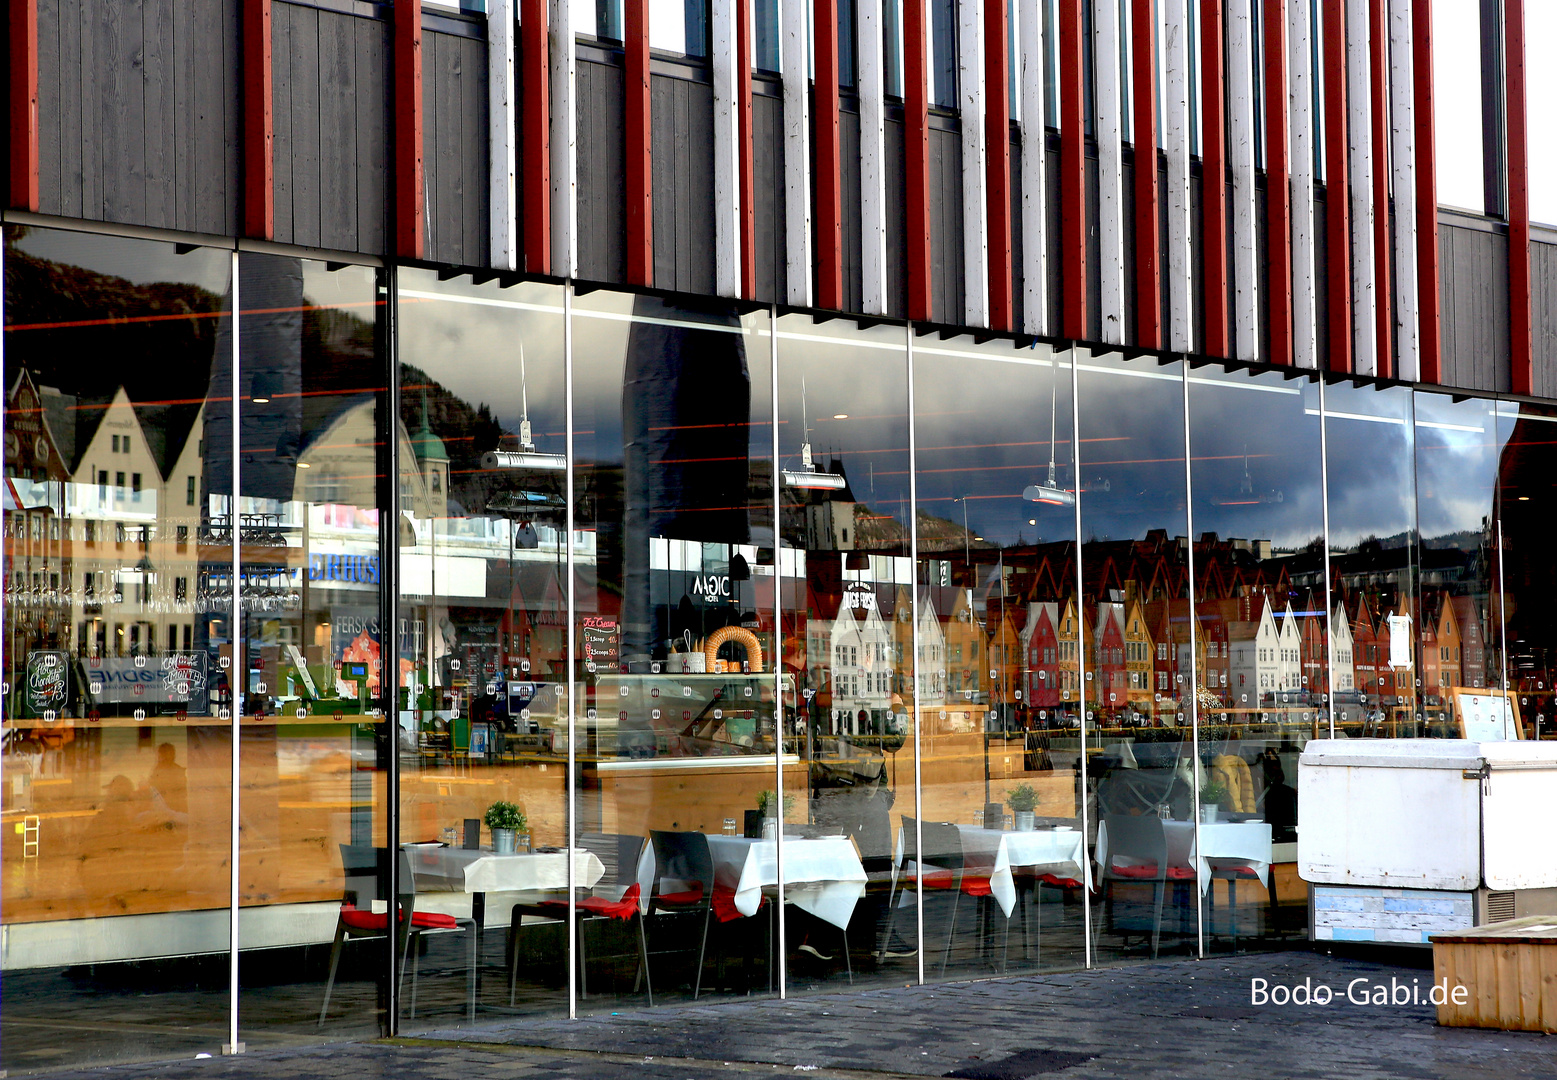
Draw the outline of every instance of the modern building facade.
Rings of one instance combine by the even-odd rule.
[[[1013,0],[477,2],[13,0],[10,6],[4,291],[3,1068],[19,1071],[749,993],[782,994],[1291,946],[1318,934],[1296,866],[1297,756],[1308,739],[1457,737],[1464,697],[1513,699],[1525,738],[1552,738],[1557,568],[1549,541],[1557,409],[1557,226],[1557,182],[1534,58],[1557,26],[1524,0]],[[523,810],[518,854],[497,854],[483,817],[499,801]]]

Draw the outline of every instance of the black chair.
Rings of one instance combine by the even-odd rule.
[[[656,874],[651,902],[650,915],[661,912],[704,914],[694,985],[694,1001],[700,995],[702,974],[711,927],[716,917],[720,923],[745,918],[733,908],[734,891],[717,887],[712,857],[707,838],[703,833],[652,830],[650,834],[656,861]],[[665,888],[667,882],[678,882],[680,887],[669,891]],[[769,944],[769,969],[771,977],[771,930]],[[760,902],[759,908],[768,904],[765,896]]]
[[[993,900],[988,867],[975,867],[970,871],[965,862],[960,833],[955,824],[944,822],[918,824],[915,819],[904,814],[901,818],[905,866],[909,861],[917,864],[924,890],[951,891],[954,896],[941,970],[944,976],[954,938],[958,908],[961,895]],[[887,945],[891,940],[895,922],[897,889],[894,882],[893,894],[889,899],[889,914],[886,934],[877,958],[884,961]],[[903,886],[905,890],[911,887],[912,879],[904,877]],[[918,831],[923,834],[923,851],[919,850]],[[1005,967],[1005,943],[1003,939],[1001,967]],[[936,868],[927,873],[925,867]],[[1007,939],[1010,925],[1007,920]]]
[[[582,834],[578,839],[579,846],[595,854],[604,867],[604,874],[587,893],[579,898],[575,913],[575,925],[581,997],[588,997],[586,928],[589,923],[613,920],[636,922],[640,969],[637,977],[645,986],[648,1005],[653,1007],[652,984],[649,972],[645,927],[642,906],[642,885],[635,876],[647,841],[642,837],[618,834]],[[510,976],[510,1005],[514,1005],[520,952],[517,942],[524,913],[565,921],[567,901],[551,900],[531,905],[516,904],[512,910],[511,925],[515,941]]]
[[[1151,881],[1154,887],[1151,939],[1151,955],[1154,960],[1158,956],[1165,890],[1168,881],[1180,882],[1197,879],[1193,868],[1169,866],[1162,820],[1154,815],[1105,814],[1104,820],[1107,836],[1107,864],[1100,866],[1099,881],[1104,893],[1105,910],[1111,916],[1113,912],[1113,886],[1120,882],[1139,884]],[[1094,951],[1101,929],[1100,920],[1094,928]]]
[[[340,849],[345,875],[345,890],[331,949],[327,982],[317,1026],[325,1023],[344,941],[387,938],[389,931],[389,913],[372,911],[372,902],[378,895],[386,849],[369,846],[341,844]],[[475,1020],[477,924],[475,920],[415,910],[416,891],[415,880],[408,857],[403,850],[398,853],[398,921],[396,946],[401,955],[400,982],[403,987],[408,956],[412,973],[411,1017],[415,1015],[420,940],[423,936],[467,931],[471,934],[467,974],[470,1020]]]

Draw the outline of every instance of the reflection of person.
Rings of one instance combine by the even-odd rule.
[[[175,747],[169,743],[161,743],[158,748],[158,759],[147,782],[147,788],[152,798],[155,811],[160,811],[169,827],[188,824],[187,769],[177,764]]]
[[[1297,819],[1297,791],[1285,783],[1284,770],[1277,752],[1267,749],[1262,758],[1265,786],[1262,797],[1265,820],[1271,826],[1273,843],[1295,842]]]

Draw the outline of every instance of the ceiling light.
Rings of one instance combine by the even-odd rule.
[[[1529,501],[1529,496],[1519,496],[1517,501]]]
[[[846,483],[844,476],[827,472],[782,470],[782,476],[784,484],[793,488],[829,490],[839,490],[845,487]]]
[[[306,469],[311,467],[310,463],[301,461],[297,463],[296,467],[300,469]]]
[[[1075,494],[1065,489],[1050,485],[1043,485],[1028,485],[1023,492],[1023,498],[1028,501],[1053,505],[1075,505]],[[1036,521],[1030,521],[1031,525]]]
[[[844,420],[849,418],[849,414],[844,413],[833,414],[832,419],[837,420]]]
[[[568,467],[565,455],[534,452],[490,451],[482,455],[482,467],[488,470],[564,470]]]

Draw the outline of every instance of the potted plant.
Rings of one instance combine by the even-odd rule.
[[[498,801],[491,804],[487,809],[484,816],[485,823],[492,833],[494,849],[497,854],[514,854],[516,850],[516,836],[527,829],[527,817],[520,807],[514,803],[505,801]]]
[[[1202,822],[1207,823],[1215,823],[1229,794],[1227,788],[1218,781],[1210,781],[1203,785],[1200,792],[1200,800],[1202,815]]]
[[[1032,831],[1034,827],[1034,812],[1039,799],[1038,791],[1030,784],[1025,782],[1008,789],[1006,793],[1006,800],[1013,812],[1015,822],[1014,826],[1017,831]]]
[[[778,833],[777,798],[776,793],[770,789],[762,789],[757,794],[758,809],[764,818],[763,835],[764,839],[776,837]],[[783,817],[787,818],[794,806],[794,794],[786,793],[783,799]]]

